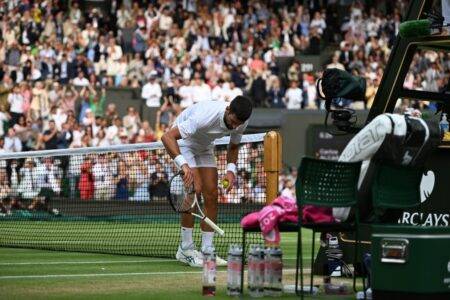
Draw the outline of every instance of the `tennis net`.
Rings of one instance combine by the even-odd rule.
[[[0,154],[0,246],[68,251],[90,252],[161,257],[174,257],[180,238],[180,216],[171,209],[168,200],[168,180],[177,170],[161,143],[121,145],[108,147],[69,149]],[[218,225],[227,233],[222,237],[216,235],[214,243],[219,254],[225,255],[229,244],[239,242],[241,237],[240,220],[244,214],[261,208],[266,202],[265,184],[266,178],[263,167],[264,143],[264,134],[243,135],[239,151],[237,184],[230,194],[226,194],[219,188]],[[215,153],[220,181],[225,173],[228,138],[215,140]],[[199,222],[195,222],[194,239],[199,247],[201,240]],[[260,235],[256,234],[250,237],[250,242],[261,243]]]

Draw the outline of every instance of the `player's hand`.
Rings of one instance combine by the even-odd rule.
[[[229,193],[232,189],[234,185],[235,177],[234,173],[230,171],[227,171],[227,173],[223,182],[224,183],[226,182],[226,184],[224,184],[224,189],[225,187],[226,193]]]
[[[186,164],[185,163],[182,167],[182,170],[184,174],[183,176],[183,180],[186,187],[189,187],[193,185],[193,173],[190,167]]]

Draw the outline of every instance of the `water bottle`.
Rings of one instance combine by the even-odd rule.
[[[227,274],[227,295],[232,296],[239,296],[242,292],[240,288],[241,277],[242,255],[242,246],[235,244],[230,244],[228,253]]]
[[[267,247],[264,251],[264,282],[263,287],[265,296],[270,296],[271,294],[272,285],[273,279],[273,271],[271,261],[270,252],[271,248]]]
[[[270,292],[271,296],[273,296],[278,297],[282,295],[283,288],[282,279],[282,271],[283,267],[282,256],[282,250],[278,247],[274,247],[270,249],[270,259],[272,267],[272,272],[273,272]]]
[[[264,260],[264,248],[257,245],[251,245],[248,257],[248,288],[250,296],[254,298],[262,297],[264,294]]]
[[[257,270],[255,277],[255,287],[256,285],[255,293],[255,297],[260,297],[264,296],[264,285],[265,265],[265,251],[264,246],[260,246],[257,249],[256,271]]]
[[[441,132],[441,133],[446,134],[444,133],[449,132],[449,123],[447,119],[447,115],[446,113],[442,113],[442,118],[439,124]]]
[[[213,247],[209,247],[203,252],[204,257],[203,262],[203,281],[202,279],[203,286],[203,290],[202,292],[203,296],[215,296],[216,290],[216,257],[215,250]]]
[[[331,277],[340,277],[341,275],[341,260],[343,256],[342,250],[339,247],[339,242],[337,237],[330,236],[328,240],[328,248],[326,252],[327,256],[328,264],[329,268],[328,273]]]

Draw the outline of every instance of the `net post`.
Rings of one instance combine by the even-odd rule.
[[[270,131],[265,135],[264,140],[264,167],[266,174],[266,204],[269,204],[277,197],[278,193],[279,175],[282,168],[282,141],[280,133],[274,131]]]

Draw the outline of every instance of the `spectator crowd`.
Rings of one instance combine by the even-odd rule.
[[[339,45],[326,67],[340,68],[366,78],[368,83],[366,108],[372,103],[408,1],[375,1],[370,5],[363,6],[362,1],[232,1],[147,1],[115,0],[102,7],[90,7],[82,1],[23,1],[0,1],[1,30],[0,47],[0,120],[4,126],[0,126],[0,146],[6,151],[14,151],[110,145],[158,140],[181,110],[195,103],[207,100],[230,101],[237,95],[245,94],[251,97],[255,106],[294,109],[322,109],[324,104],[316,96],[315,81],[322,72],[302,72],[302,62],[295,58],[296,54],[319,54],[323,46]],[[448,80],[449,54],[430,51],[418,52],[405,87],[436,91],[443,88]],[[141,96],[147,106],[159,108],[157,124],[151,124],[141,119],[134,108],[130,107],[126,116],[118,116],[114,102],[105,107],[106,89],[111,87],[131,87],[141,90]],[[289,65],[281,68],[278,57],[289,58]],[[363,108],[362,103],[354,102],[355,108]]]
[[[105,6],[89,6],[88,1],[30,0],[0,1],[0,151],[7,152],[104,146],[157,141],[183,109],[204,100],[230,101],[237,95],[247,94],[257,107],[296,109],[324,109],[316,93],[315,83],[322,70],[305,71],[298,54],[320,54],[324,48],[333,50],[329,60],[323,67],[344,69],[367,80],[366,103],[350,103],[356,109],[371,106],[384,70],[401,21],[409,1],[370,1],[371,5],[364,5],[362,1],[313,0],[229,1],[196,0],[178,1],[143,1],[121,0],[105,1]],[[79,192],[81,198],[120,199],[138,199],[151,193],[152,180],[140,180],[151,178],[166,182],[172,170],[160,170],[168,165],[163,160],[159,164],[141,163],[131,167],[130,156],[142,162],[151,160],[136,153],[125,157],[104,158],[85,156],[77,166],[63,160],[58,167],[66,175],[53,175],[60,181],[49,179],[47,188],[58,194],[63,193],[62,179],[67,177],[66,192]],[[415,56],[404,85],[408,89],[440,91],[447,85],[450,66],[450,54],[422,49]],[[137,88],[145,105],[158,109],[156,124],[142,119],[134,107],[128,107],[126,115],[119,115],[115,102],[107,104],[108,88]],[[35,168],[47,165],[44,161],[29,161],[16,168],[16,180],[12,171],[5,177],[16,194],[37,194],[31,190],[19,190],[23,180],[34,181],[26,172],[33,164]],[[243,190],[238,193],[250,201],[259,198],[252,192],[265,181],[244,168],[239,176]],[[294,180],[290,175],[282,179],[281,191],[292,193]],[[433,108],[433,103],[422,102],[410,103],[404,100],[401,105]],[[287,65],[280,64],[280,60],[288,61]],[[59,160],[51,160],[50,164],[55,165]]]

